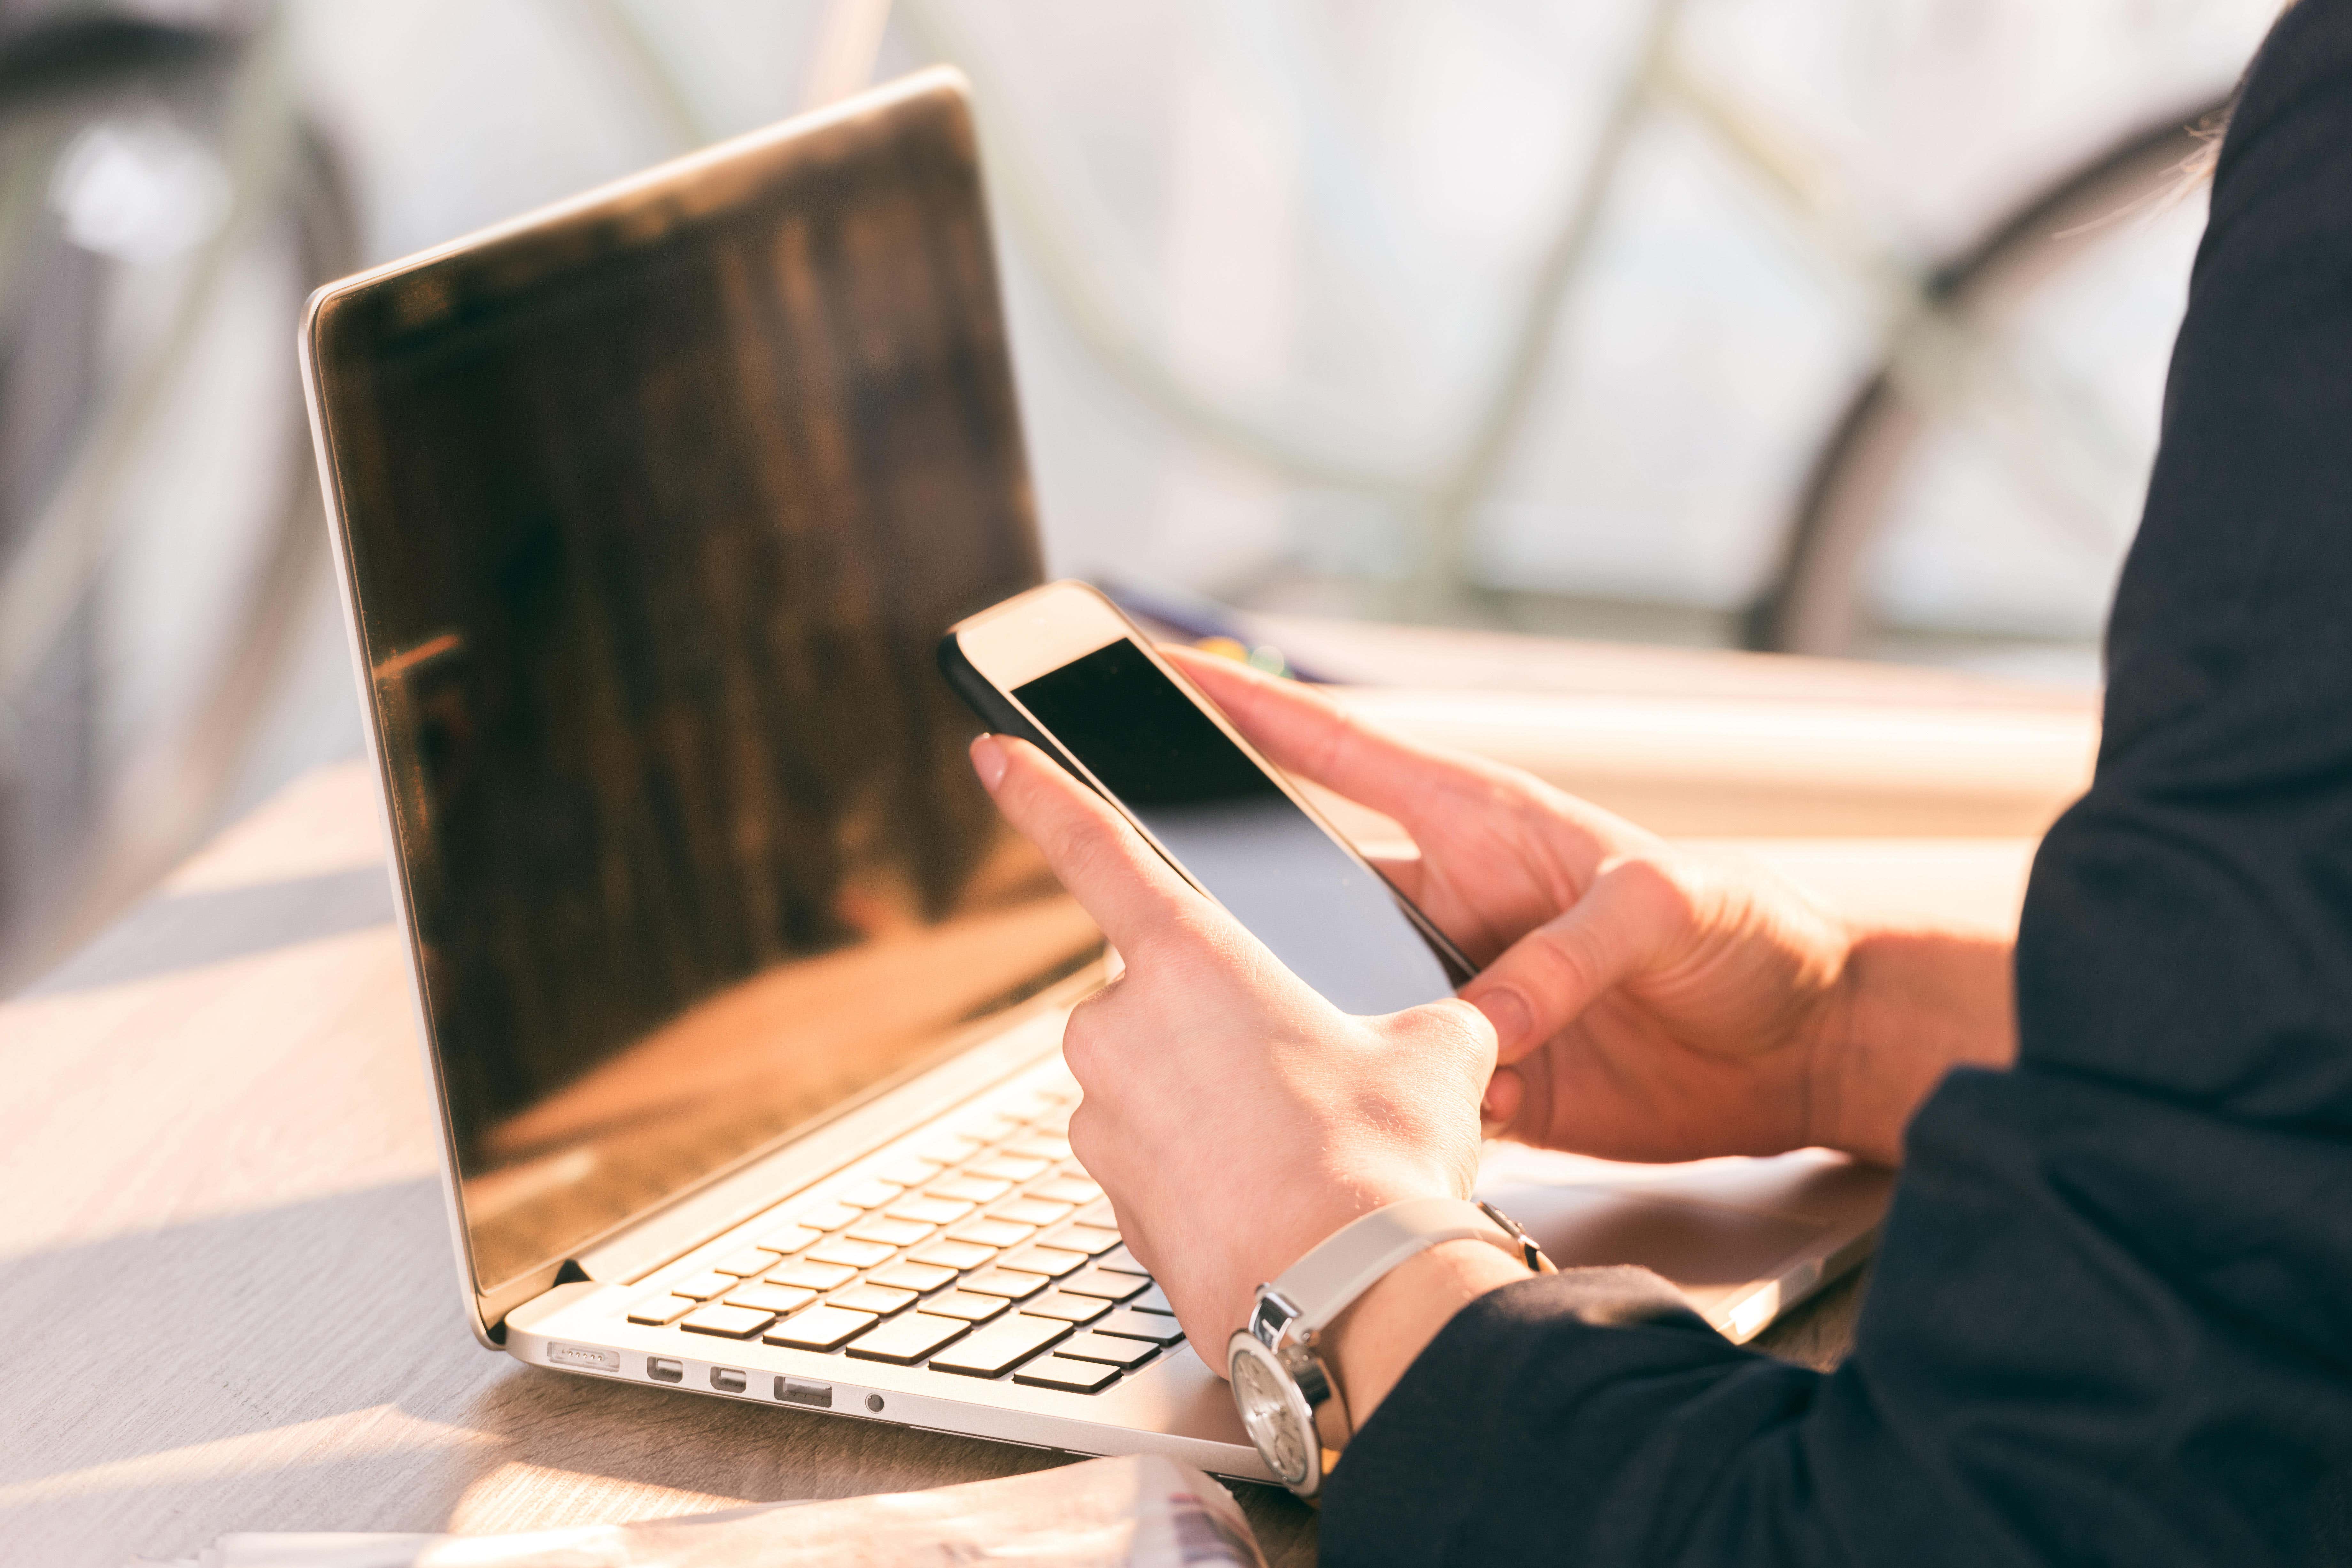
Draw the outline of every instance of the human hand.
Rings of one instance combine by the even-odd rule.
[[[1361,722],[1317,692],[1210,656],[1169,649],[1169,656],[1272,762],[1397,820],[1419,847],[1419,858],[1381,862],[1382,871],[1483,968],[1463,992],[1496,1026],[1501,1064],[1485,1100],[1489,1125],[1527,1142],[1626,1160],[1662,1161],[1830,1144],[1892,1163],[1910,1106],[1851,1092],[1858,1080],[1840,1053],[1849,1037],[1846,972],[1856,932],[1762,868],[1720,864],[1683,849],[1512,768],[1412,743]]]
[[[1067,1132],[1075,1152],[1110,1197],[1122,1234],[1166,1291],[1188,1336],[1222,1375],[1223,1340],[1244,1322],[1255,1290],[1353,1218],[1403,1198],[1470,1194],[1480,1152],[1479,1101],[1494,1064],[1494,1031],[1477,1009],[1454,999],[1373,1019],[1346,1016],[1297,979],[1226,911],[1179,877],[1118,814],[1035,749],[1017,740],[983,735],[971,745],[973,766],[1008,819],[1033,842],[1121,953],[1124,973],[1073,1011],[1065,1034],[1065,1059],[1085,1093]]]

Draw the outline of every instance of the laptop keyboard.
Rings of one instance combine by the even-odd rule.
[[[1166,1299],[1122,1242],[1106,1198],[1073,1157],[1064,1135],[1079,1091],[1061,1077],[1045,1088],[1016,1086],[929,1130],[740,1228],[718,1259],[653,1289],[627,1309],[628,1321],[692,1334],[781,1346],[1081,1394],[1101,1393],[1183,1341]]]

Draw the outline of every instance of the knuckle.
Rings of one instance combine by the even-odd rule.
[[[1643,855],[1617,861],[1603,874],[1643,925],[1682,930],[1696,919],[1696,900],[1689,879],[1657,858]]]
[[[1093,1092],[1090,1080],[1097,1077],[1107,1040],[1112,1030],[1107,1015],[1116,989],[1122,982],[1117,982],[1087,997],[1073,1008],[1066,1022],[1062,1047],[1065,1063],[1084,1089]]]
[[[1567,992],[1580,991],[1593,983],[1599,972],[1599,958],[1590,931],[1581,924],[1554,924],[1541,929],[1528,942],[1531,978],[1552,990]]]
[[[1041,847],[1066,880],[1087,881],[1100,871],[1110,851],[1099,825],[1082,812],[1062,813],[1041,836]]]
[[[1091,1171],[1100,1170],[1103,1157],[1109,1152],[1106,1110],[1097,1095],[1087,1093],[1073,1110],[1066,1135],[1081,1165]]]

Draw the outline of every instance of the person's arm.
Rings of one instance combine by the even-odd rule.
[[[2011,980],[2012,943],[1994,934],[1886,929],[1861,932],[1846,960],[1832,1020],[1825,1029],[1814,1122],[1818,1142],[1890,1165],[1899,1162],[1903,1128],[1945,1074],[1954,1066],[2007,1067],[2015,1055]],[[1525,1279],[1524,1271],[1485,1244],[1465,1241],[1435,1247],[1403,1266],[1369,1291],[1325,1333],[1328,1359],[1336,1364],[1354,1421],[1366,1422],[1410,1365],[1459,1310],[1487,1291]],[[1483,1110],[1506,1123],[1518,1109],[1520,1090],[1512,1085],[1501,1098],[1491,1086]]]
[[[1886,1166],[1900,1163],[1903,1132],[1916,1110],[1954,1067],[2008,1068],[2017,1050],[2013,984],[2014,941],[2002,934],[1951,930],[1883,927],[1860,931],[1848,952],[1833,1017],[1825,1028],[1811,1118],[1814,1142]]]
[[[1905,1163],[1850,1359],[1827,1376],[1733,1347],[1641,1269],[1584,1270],[1496,1285],[1457,1248],[1399,1275],[1339,1329],[1341,1373],[1370,1410],[1325,1488],[1319,1548],[1333,1564],[1562,1561],[1594,1565],[2345,1563],[2352,1536],[2352,0],[2305,0],[2267,43],[2225,146],[2168,398],[2163,450],[2111,624],[2105,734],[2094,788],[2049,834],[2035,862],[2016,953],[2016,1066],[1952,1068],[1904,1129]],[[1121,821],[1033,751],[982,742],[982,775],[1129,960],[1124,979],[1074,1016],[1065,1050],[1085,1092],[1070,1137],[1212,1364],[1251,1293],[1350,1218],[1397,1199],[1467,1191],[1496,1029],[1460,1000],[1370,1020],[1339,1016],[1165,867]],[[1553,931],[1580,1012],[1513,1067],[1559,1141],[1646,1156],[1787,1145],[1815,1130],[1808,1101],[1903,1104],[1910,1075],[1858,1070],[1852,1089],[1818,1084],[1810,1064],[1835,1041],[1896,1043],[1923,1015],[1958,1008],[1941,1050],[1959,1058],[2003,1032],[1967,1024],[1993,952],[1857,942],[1801,903],[1701,868],[1500,775],[1461,770],[1409,828],[1430,858],[1408,890],[1495,972],[1531,933]],[[1404,757],[1346,792],[1384,810]],[[1848,971],[1871,1006],[1838,1005]]]
[[[1414,1356],[1351,1445],[1327,1489],[1320,1544],[1333,1563],[1540,1561],[1588,1563],[2338,1563],[2352,1559],[2352,5],[2305,0],[2265,45],[2226,143],[2168,395],[2162,453],[2109,630],[2106,727],[2095,787],[2050,833],[2035,863],[2016,954],[2017,1064],[2007,1072],[1956,1071],[1918,1110],[1852,1358],[1829,1378],[1746,1355],[1667,1310],[1598,1328],[1590,1288],[1528,1280],[1475,1295]],[[1985,995],[1946,956],[1882,994],[1926,994],[1932,1012]],[[1854,1038],[1892,1039],[1924,1009],[1901,1004],[1853,1016]],[[1857,1098],[1900,1104],[1910,1075],[1896,1070]]]

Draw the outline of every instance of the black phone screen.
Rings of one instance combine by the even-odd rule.
[[[1120,639],[1015,689],[1014,694],[1047,731],[1153,834],[1182,868],[1302,979],[1343,1011],[1366,1016],[1385,1014],[1454,994],[1445,965],[1382,879],[1340,847],[1129,639]]]

